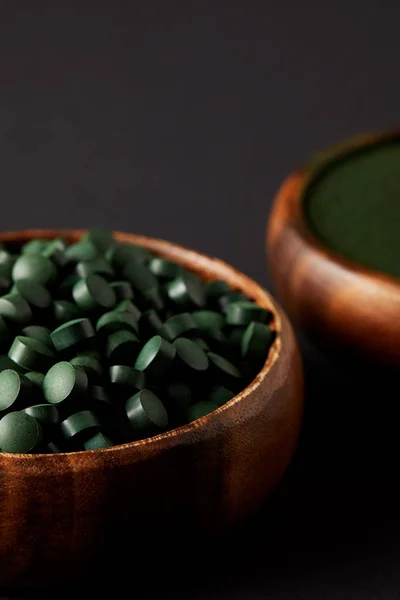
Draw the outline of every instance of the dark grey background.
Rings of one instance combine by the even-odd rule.
[[[0,8],[0,188],[2,229],[37,227],[83,227],[94,224],[166,238],[224,259],[269,287],[264,258],[264,232],[272,197],[284,176],[313,152],[345,136],[362,131],[374,131],[398,124],[400,107],[399,60],[399,4],[390,0],[310,1],[171,1],[115,2],[2,2]],[[357,377],[334,367],[302,340],[307,380],[307,408],[302,443],[288,476],[271,502],[241,530],[209,549],[175,549],[175,565],[159,590],[157,571],[148,581],[147,597],[196,599],[381,600],[398,598],[400,546],[397,425],[393,412],[399,393],[371,379],[371,372]],[[148,557],[156,564],[166,562],[164,552]]]

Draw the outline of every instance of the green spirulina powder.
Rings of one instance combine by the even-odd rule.
[[[314,234],[326,244],[346,257],[363,265],[400,278],[400,140],[380,144],[343,157],[333,162],[319,174],[307,190],[305,197],[305,208],[309,224]]]

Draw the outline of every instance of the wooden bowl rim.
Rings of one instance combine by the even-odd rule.
[[[348,275],[361,281],[367,279],[373,285],[389,287],[391,292],[400,293],[400,280],[393,276],[364,265],[355,260],[348,258],[325,243],[312,230],[307,220],[304,209],[305,196],[310,186],[322,173],[328,167],[363,149],[371,148],[382,143],[400,140],[400,128],[378,133],[370,133],[355,135],[327,148],[316,154],[303,166],[288,175],[278,190],[276,197],[276,205],[282,213],[286,226],[288,226],[302,239],[308,250],[320,259],[333,263]]]
[[[92,468],[91,462],[85,459],[90,455],[109,454],[116,454],[131,448],[156,445],[161,441],[185,435],[196,429],[200,429],[217,415],[229,410],[233,406],[249,397],[263,382],[280,356],[282,345],[280,333],[282,329],[282,322],[277,304],[269,293],[255,281],[222,260],[207,255],[163,239],[118,231],[113,231],[114,238],[118,241],[141,245],[152,250],[157,254],[165,256],[196,272],[206,270],[213,274],[213,278],[224,279],[234,287],[247,294],[259,304],[272,311],[273,317],[273,328],[276,332],[276,337],[269,351],[266,362],[250,384],[225,404],[208,414],[192,422],[151,437],[136,441],[95,450],[85,450],[52,454],[37,453],[37,454],[0,452],[1,460],[45,461],[54,465],[60,457],[68,458],[79,461],[79,468]],[[0,243],[21,243],[37,238],[50,239],[57,237],[63,237],[72,241],[76,241],[86,233],[88,229],[29,229],[0,232]]]

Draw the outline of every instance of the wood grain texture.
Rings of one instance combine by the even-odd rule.
[[[220,532],[256,509],[280,480],[295,449],[301,423],[303,388],[301,360],[292,330],[285,315],[269,294],[253,281],[222,262],[164,241],[117,232],[118,240],[141,244],[197,272],[207,279],[222,278],[273,312],[273,323],[277,336],[263,369],[246,389],[217,411],[193,423],[152,438],[103,450],[54,455],[21,455],[0,453],[0,583],[8,585],[47,585],[83,571],[105,556],[115,557],[129,545],[132,558],[140,548],[140,540],[185,535],[195,536]],[[34,231],[0,233],[0,241],[22,241],[34,238],[63,236],[72,241],[78,239],[83,231]]]
[[[314,342],[338,356],[357,359],[360,364],[372,363],[391,369],[400,369],[400,284],[396,279],[364,267],[347,259],[324,245],[311,233],[304,218],[303,201],[305,190],[318,172],[330,162],[362,148],[400,137],[400,133],[396,131],[377,135],[362,135],[340,144],[321,153],[304,168],[293,172],[284,182],[276,196],[267,229],[267,259],[278,297],[290,316]]]

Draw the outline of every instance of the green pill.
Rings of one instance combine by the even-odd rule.
[[[81,369],[65,361],[54,364],[46,375],[43,384],[44,397],[49,403],[57,405],[66,401],[70,402],[78,398],[82,398],[88,388],[88,378],[85,372]]]
[[[0,316],[19,325],[26,325],[32,320],[32,311],[27,301],[18,294],[9,294],[0,298]]]
[[[27,370],[43,372],[47,371],[54,362],[54,353],[47,345],[34,338],[23,336],[17,336],[14,340],[8,354],[9,358],[21,367]]]
[[[47,258],[38,254],[29,254],[25,255],[21,255],[14,264],[12,271],[12,276],[14,283],[23,280],[27,280],[45,285],[55,277],[56,271],[54,264]]]
[[[270,311],[250,301],[240,301],[229,304],[226,309],[226,320],[229,325],[247,326],[252,321],[261,322],[265,323],[270,319],[271,315]]]
[[[35,371],[30,371],[25,374],[25,378],[29,380],[35,387],[40,389],[41,391],[43,387],[44,377],[45,377],[43,373]]]
[[[98,226],[90,229],[87,233],[84,239],[85,239],[96,247],[100,253],[106,252],[114,243],[112,232],[104,227]]]
[[[233,378],[240,378],[241,374],[239,370],[229,361],[223,357],[218,354],[212,352],[208,352],[208,355],[210,366],[217,375],[226,375]]]
[[[269,326],[262,323],[252,321],[248,326],[242,337],[241,346],[241,353],[244,358],[252,357],[262,359],[260,360],[265,360],[266,356],[275,336],[275,332],[270,329]]]
[[[28,453],[33,451],[41,442],[42,436],[40,424],[33,418],[24,412],[15,411],[7,414],[0,420],[0,448],[2,452],[15,453]]]
[[[30,325],[22,329],[21,333],[26,337],[33,338],[41,342],[51,348],[53,347],[53,345],[50,336],[50,330],[46,327],[38,325]]]
[[[120,243],[108,249],[105,255],[107,260],[109,260],[114,268],[122,272],[126,264],[133,262],[140,263],[146,263],[152,256],[148,250],[142,247],[127,243]]]
[[[226,281],[222,280],[214,280],[205,285],[205,294],[207,301],[212,302],[216,302],[222,295],[228,294],[232,291],[230,287]]]
[[[234,392],[222,386],[214,386],[211,390],[208,398],[209,402],[210,402],[218,406],[218,407],[223,405],[233,398],[235,396]]]
[[[110,285],[113,289],[115,293],[117,301],[118,302],[128,299],[134,299],[134,294],[132,288],[129,282],[125,281],[115,281],[110,283]]]
[[[192,317],[198,329],[205,332],[222,329],[225,324],[225,319],[223,315],[214,311],[208,310],[200,310],[192,313]]]
[[[176,350],[176,357],[180,360],[181,364],[196,371],[204,371],[208,368],[209,362],[208,357],[204,350],[193,341],[186,338],[182,337],[175,340],[173,344]]]
[[[222,310],[226,311],[228,306],[233,303],[236,302],[244,301],[248,301],[248,299],[246,295],[241,292],[231,292],[231,293],[223,295],[218,298],[218,302],[219,306]]]
[[[99,431],[101,425],[96,416],[92,411],[85,410],[77,412],[69,416],[68,418],[61,422],[61,431],[67,440],[79,438],[88,439],[93,436],[93,434]]]
[[[157,279],[153,274],[148,267],[141,263],[136,261],[130,261],[125,264],[123,270],[123,275],[131,284],[134,290],[136,290],[142,294],[158,287],[158,283]]]
[[[65,251],[65,255],[68,260],[75,262],[90,261],[95,259],[99,255],[99,251],[94,244],[89,241],[81,241],[69,246]]]
[[[228,340],[227,336],[223,330],[219,329],[210,329],[205,332],[204,330],[203,334],[207,337],[208,342],[214,347],[215,346],[218,348],[224,348],[228,345]]]
[[[168,426],[168,415],[166,410],[160,399],[154,393],[147,389],[143,389],[128,399],[126,403],[126,411],[131,427],[135,430],[144,430],[150,431],[164,429]]]
[[[138,337],[131,331],[121,330],[111,334],[108,338],[106,344],[106,355],[110,363],[124,365],[132,365],[137,355],[140,345]]]
[[[104,433],[99,432],[92,437],[85,441],[84,446],[85,450],[96,450],[106,448],[112,446],[113,444],[109,438],[103,434]]]
[[[87,355],[82,354],[77,356],[70,360],[71,364],[84,370],[88,376],[89,380],[100,381],[102,374],[102,366],[100,361],[94,357]]]
[[[83,279],[79,280],[74,286],[72,292],[73,297],[77,305],[84,311],[90,311],[96,309],[109,309],[115,306],[116,302],[116,296],[114,291],[106,280],[99,275],[92,274]]]
[[[112,279],[114,275],[113,269],[109,262],[103,257],[98,257],[92,260],[79,262],[76,266],[76,273],[82,280],[93,274],[99,275],[107,279]]]
[[[62,324],[77,318],[81,316],[81,311],[76,304],[65,300],[57,300],[53,302],[53,316],[56,323]]]
[[[59,237],[49,241],[46,243],[41,252],[42,255],[49,257],[48,255],[51,255],[52,249],[56,249],[65,252],[68,247],[68,243],[64,239]]]
[[[60,421],[60,417],[59,412],[56,406],[51,404],[44,404],[42,403],[25,408],[24,412],[35,419],[37,421],[44,427],[58,424]]]
[[[194,341],[195,341],[200,348],[207,352],[210,351],[210,347],[208,343],[202,338],[198,337],[194,337],[193,340]]]
[[[120,386],[129,388],[130,387],[134,387],[140,390],[145,387],[145,377],[143,372],[126,365],[112,365],[109,370],[109,375],[111,383]]]
[[[153,337],[144,345],[137,358],[134,366],[137,370],[147,372],[150,376],[163,374],[168,370],[171,365],[176,353],[175,347],[160,336],[158,335]]]
[[[53,331],[50,335],[53,344],[57,351],[62,351],[84,343],[91,339],[95,336],[95,332],[91,323],[87,318],[78,318],[63,324]]]
[[[21,250],[21,254],[41,254],[41,252],[45,249],[48,244],[48,240],[38,239],[33,239],[28,242],[22,245]]]
[[[65,254],[66,246],[67,248],[65,241],[58,237],[57,239],[50,241],[42,250],[41,254],[47,258],[55,265],[57,269],[65,267],[69,261],[69,260]]]
[[[13,408],[14,410],[22,407],[27,401],[32,388],[32,383],[21,374],[11,369],[5,369],[0,374],[0,411],[4,411]]]
[[[52,302],[52,298],[48,290],[40,283],[34,281],[26,280],[22,280],[16,282],[16,289],[17,293],[29,303],[33,308],[42,309],[48,308]]]
[[[134,315],[137,320],[141,317],[141,312],[133,302],[129,299],[125,299],[120,302],[115,308],[116,311],[121,312],[128,312]]]
[[[212,402],[208,401],[200,401],[190,406],[189,406],[186,412],[188,422],[192,422],[205,416],[217,409],[218,405]]]
[[[203,307],[205,304],[205,294],[204,285],[200,279],[194,274],[189,272],[186,272],[166,284],[166,289],[169,299],[178,305],[182,305],[190,307]]]
[[[175,315],[169,318],[162,326],[157,333],[169,341],[172,341],[176,338],[189,332],[197,329],[197,324],[193,317],[190,313],[180,313],[182,314]]]
[[[178,276],[180,269],[179,265],[161,257],[153,257],[149,263],[149,268],[152,273],[156,276],[162,279],[172,279]]]
[[[133,332],[137,332],[138,326],[137,318],[131,312],[111,311],[110,312],[104,313],[97,322],[96,327],[97,332],[108,335],[121,330],[130,330]]]

